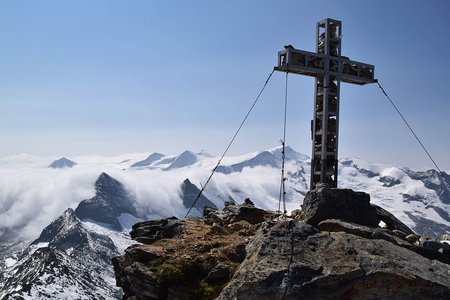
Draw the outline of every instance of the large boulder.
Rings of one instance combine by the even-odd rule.
[[[280,223],[270,229],[260,230],[248,246],[246,259],[217,299],[221,300],[232,299],[260,300],[267,299],[449,299],[450,291],[450,265],[435,260],[431,260],[376,235],[363,237],[345,232],[318,231],[309,224],[297,222]],[[366,227],[362,232],[366,235],[370,229]],[[353,228],[354,232],[362,229]]]
[[[379,221],[376,208],[372,206],[371,207],[369,194],[358,192],[348,189],[340,189],[323,187],[323,188],[318,189],[308,192],[303,201],[301,219],[305,222],[314,226],[316,226],[322,221],[328,219],[339,219],[358,224],[373,227],[378,227]]]
[[[131,237],[135,240],[144,244],[151,244],[159,240],[169,238],[173,238],[180,235],[182,232],[182,222],[175,217],[171,217],[163,219],[141,222],[134,224],[130,233]]]

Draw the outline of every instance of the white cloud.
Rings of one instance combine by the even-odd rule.
[[[99,157],[95,156],[78,157],[74,160],[79,164],[72,168],[60,169],[50,169],[46,167],[52,162],[49,158],[30,157],[23,155],[0,160],[4,164],[0,171],[0,237],[5,228],[16,230],[22,239],[32,239],[37,237],[45,226],[54,220],[67,208],[76,208],[79,202],[95,195],[94,183],[101,172],[105,172],[123,183],[127,190],[135,197],[138,209],[149,218],[175,216],[182,218],[187,210],[182,204],[180,197],[180,186],[184,179],[188,178],[198,187],[205,183],[210,174],[210,161],[206,160],[208,166],[196,165],[180,169],[174,169],[170,171],[152,170],[146,169],[142,170],[126,169],[126,166],[146,156],[142,154],[132,154],[115,157]],[[236,201],[241,202],[248,196],[259,207],[275,210],[278,208],[278,200],[280,175],[277,169],[262,167],[246,168],[240,173],[224,174],[216,173],[205,192],[206,196],[212,200],[219,207],[223,207],[223,202],[231,195]],[[292,204],[290,209],[298,208],[300,199],[291,199]],[[8,167],[4,167],[7,161]]]

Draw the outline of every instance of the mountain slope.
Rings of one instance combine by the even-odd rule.
[[[198,160],[197,155],[190,151],[185,151],[179,155],[168,167],[163,170],[168,171],[172,169],[176,169],[181,168],[195,164]]]
[[[181,186],[181,193],[180,197],[182,198],[183,204],[188,210],[193,204],[193,208],[197,209],[201,213],[203,212],[205,205],[212,208],[217,209],[217,206],[202,194],[198,199],[197,198],[200,191],[195,185],[191,183],[189,179],[185,179]],[[194,205],[194,201],[197,199],[197,202]]]
[[[69,208],[63,214],[42,230],[40,236],[29,245],[22,253],[15,264],[6,269],[0,290],[0,299],[117,299],[121,298],[121,291],[114,286],[111,258],[121,253],[132,243],[127,232],[131,227],[124,228],[126,217],[131,224],[141,220],[137,218],[136,209],[122,184],[105,173],[101,173],[95,184],[96,192],[95,197],[81,202],[75,211]],[[81,221],[79,217],[90,217]]]
[[[97,222],[106,224],[112,228],[119,231],[123,229],[118,219],[122,213],[126,213],[131,215],[138,216],[138,214],[134,206],[132,199],[121,183],[107,174],[102,172],[95,183],[96,195],[92,198],[84,200],[79,204],[75,211],[76,216],[80,219],[90,219]]]
[[[132,165],[131,164],[131,168],[139,168],[148,167],[152,165],[154,163],[158,161],[159,161],[165,157],[165,155],[158,153],[153,153],[150,155],[144,160],[137,162]]]
[[[44,229],[40,237],[29,246],[11,272],[7,275],[5,284],[0,293],[0,299],[21,299],[29,297],[31,299],[42,299],[46,298],[61,299],[67,298],[76,299],[108,299],[120,297],[120,291],[108,282],[108,278],[112,278],[110,263],[110,258],[119,253],[117,248],[109,237],[88,231],[75,215],[73,209],[68,209],[57,219]]]

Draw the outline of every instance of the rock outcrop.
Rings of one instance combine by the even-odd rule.
[[[205,207],[203,218],[190,218],[181,221],[175,218],[139,223],[133,227],[132,237],[145,244],[130,246],[124,255],[113,259],[117,285],[123,288],[125,299],[316,299],[450,299],[450,245],[415,235],[410,229],[385,210],[371,204],[369,195],[348,190],[321,188],[309,193],[306,197],[301,211],[290,217],[285,217],[254,207],[248,198],[242,206],[227,202],[223,211]],[[377,227],[381,220],[386,228]]]
[[[136,217],[140,216],[135,208],[133,199],[126,190],[122,183],[105,173],[101,173],[95,183],[95,189],[96,193],[94,197],[81,201],[75,211],[75,215],[81,220],[88,219],[106,225],[115,230],[120,231],[123,229],[118,219],[123,214],[129,214]]]

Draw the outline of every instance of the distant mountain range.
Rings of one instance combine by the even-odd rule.
[[[217,162],[217,158],[202,152],[185,151],[176,157],[155,152],[143,160],[130,158],[106,164],[123,178],[145,174],[146,178],[158,182],[155,186],[161,193],[161,199],[141,199],[142,195],[131,179],[122,182],[104,172],[99,174],[93,185],[95,195],[87,200],[80,199],[76,209],[68,208],[42,230],[40,236],[32,241],[14,240],[17,228],[0,227],[0,299],[68,299],[121,299],[121,290],[116,288],[110,258],[121,253],[134,242],[130,240],[128,233],[132,224],[152,217],[152,211],[158,210],[159,217],[166,211],[176,211],[181,218],[197,197],[201,184]],[[339,164],[339,187],[363,191],[371,195],[371,201],[389,211],[421,235],[429,235],[436,238],[445,233],[450,233],[450,189],[445,183],[443,176],[450,180],[450,176],[446,173],[442,175],[434,170],[418,171],[372,163],[357,159],[343,158]],[[278,209],[281,155],[281,147],[225,159],[203,194],[195,204],[193,214],[201,214],[203,207],[208,206],[222,208],[225,200],[241,202],[248,197],[258,206],[273,210]],[[299,208],[303,198],[308,190],[310,165],[309,157],[286,147],[286,170],[287,204],[289,209]],[[61,168],[62,176],[68,176],[73,172],[85,172],[77,168],[70,169],[70,163],[64,160],[55,161],[55,168]],[[174,182],[179,187],[175,190],[169,189]],[[78,166],[83,166],[83,159],[77,159]],[[165,207],[153,205],[157,203],[164,203]],[[90,165],[84,165],[87,173]],[[168,180],[160,180],[162,175]],[[170,190],[172,194],[162,194]]]

